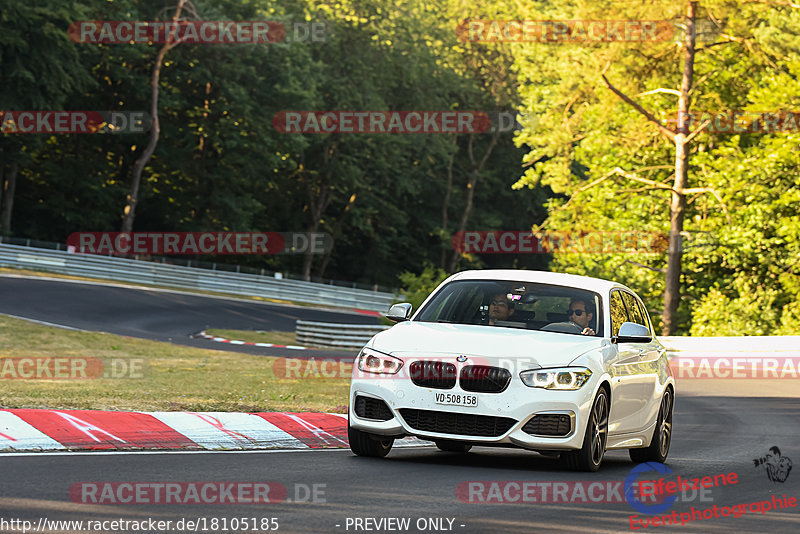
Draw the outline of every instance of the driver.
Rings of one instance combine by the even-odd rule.
[[[595,335],[595,331],[588,326],[593,319],[593,311],[585,299],[578,297],[571,299],[568,312],[568,319],[583,328],[581,334],[586,335]]]
[[[493,296],[490,302],[489,311],[489,325],[494,325],[496,321],[506,321],[514,312],[514,301],[509,302],[506,293],[498,293]]]

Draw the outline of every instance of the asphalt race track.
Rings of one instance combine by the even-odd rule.
[[[557,482],[623,482],[633,467],[625,451],[608,453],[599,473],[577,473],[562,471],[557,460],[522,450],[479,448],[466,455],[440,452],[433,448],[394,449],[385,460],[354,457],[348,450],[327,450],[237,453],[5,454],[2,459],[4,481],[0,495],[0,517],[28,520],[36,524],[42,517],[51,520],[172,520],[206,518],[277,518],[280,532],[357,532],[355,518],[411,518],[408,530],[377,529],[369,522],[372,531],[444,532],[630,532],[629,516],[637,513],[627,502],[546,503],[471,503],[460,500],[456,492],[459,484],[478,481]],[[784,483],[770,482],[764,470],[754,467],[753,459],[764,455],[770,446],[780,446],[783,456],[800,460],[800,405],[796,399],[761,397],[695,395],[707,387],[698,382],[678,390],[673,441],[667,467],[685,479],[736,472],[737,484],[711,489],[704,495],[689,490],[662,515],[702,509],[771,500],[772,496],[800,497],[800,472],[793,472]],[[69,489],[72,484],[89,481],[141,482],[242,481],[277,482],[286,487],[288,500],[307,498],[316,484],[317,502],[285,502],[262,505],[234,504],[86,504],[70,501]],[[800,532],[798,508],[708,519],[696,523],[640,529],[649,532]],[[768,384],[748,383],[746,394],[755,395]],[[442,525],[428,523],[418,530],[416,522],[429,518],[444,518]],[[508,495],[520,498],[519,491]]]
[[[778,446],[783,457],[800,463],[800,389],[792,379],[679,379],[672,444],[667,466],[672,472],[664,475],[652,471],[641,474],[639,480],[689,478],[736,474],[735,484],[679,493],[676,502],[651,516],[635,510],[625,499],[624,482],[634,467],[626,451],[609,452],[598,473],[565,472],[557,459],[515,449],[475,448],[466,455],[440,452],[433,447],[394,449],[386,459],[357,458],[345,449],[319,449],[296,451],[74,453],[0,453],[4,477],[0,490],[0,532],[23,532],[22,526],[9,520],[29,521],[42,532],[275,532],[275,517],[278,532],[631,532],[631,516],[637,516],[637,532],[800,532],[800,506],[761,512],[750,504],[784,497],[800,499],[800,468],[789,471],[783,482],[770,480],[763,466],[756,468],[754,460],[765,457],[771,447]],[[297,318],[356,323],[375,322],[372,316],[129,288],[0,276],[0,312],[77,328],[218,349],[248,349],[187,337],[205,327],[291,330]],[[287,499],[272,504],[220,503],[84,503],[74,488],[85,482],[98,484],[173,483],[276,483],[286,489]],[[49,521],[144,521],[173,521],[167,529],[130,530],[110,525],[101,529],[70,527],[53,528]],[[714,517],[673,525],[643,527],[643,520],[676,513],[677,519],[717,507],[721,511],[747,504],[747,512],[740,516]],[[556,485],[570,488],[557,502],[541,502],[543,487],[553,496]],[[572,490],[599,482],[603,492],[587,495]],[[524,487],[540,488],[529,494],[522,493]],[[185,525],[204,517],[204,524]]]
[[[317,308],[281,305],[251,301],[119,286],[108,284],[83,283],[72,281],[0,275],[0,313],[42,321],[84,330],[96,331],[204,348],[274,356],[306,357],[310,356],[353,357],[353,351],[297,350],[234,345],[202,339],[194,339],[189,336],[207,328],[294,331],[296,319],[304,320],[356,324],[377,324],[376,317],[353,312],[321,310]]]

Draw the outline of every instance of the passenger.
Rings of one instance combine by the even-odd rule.
[[[514,307],[515,303],[512,300],[510,303],[506,295],[507,294],[499,293],[492,297],[489,309],[489,324],[494,325],[496,321],[506,321],[514,312]]]
[[[571,300],[569,307],[568,316],[569,320],[577,324],[583,328],[581,334],[586,335],[595,335],[595,331],[589,327],[590,322],[593,320],[594,316],[592,309],[589,304],[584,298],[576,297]]]

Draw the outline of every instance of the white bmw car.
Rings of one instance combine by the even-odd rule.
[[[657,340],[647,311],[636,293],[618,283],[582,276],[523,270],[464,271],[448,278],[429,296],[413,316],[410,304],[395,304],[386,316],[399,324],[374,336],[356,358],[351,382],[349,420],[350,449],[357,455],[383,457],[391,450],[394,439],[410,436],[432,441],[445,452],[467,452],[473,445],[519,447],[558,456],[572,469],[596,471],[607,449],[629,449],[631,460],[665,462],[670,447],[675,386],[665,349]]]

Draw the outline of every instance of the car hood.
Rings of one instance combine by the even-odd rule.
[[[446,324],[408,321],[400,323],[374,336],[367,346],[381,352],[405,359],[424,356],[463,355],[493,362],[497,359],[524,359],[543,367],[566,365],[579,356],[591,350],[600,348],[608,344],[604,338],[490,326]]]

